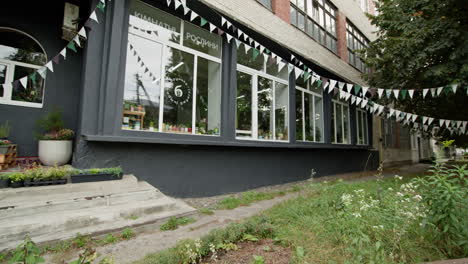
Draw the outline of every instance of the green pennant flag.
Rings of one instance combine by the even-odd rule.
[[[362,87],[360,85],[356,84],[355,85],[354,87],[355,95],[359,95],[358,94]]]
[[[323,81],[321,80],[317,80],[316,83],[318,88],[320,88],[322,85]]]
[[[264,53],[269,54],[271,53],[270,50],[269,50],[265,48],[265,49]]]
[[[103,12],[104,12],[105,8],[105,4],[103,2],[99,2],[96,7]]]
[[[451,88],[446,86],[445,88],[444,86],[444,91],[445,95],[449,95],[450,91],[451,93]]]
[[[311,74],[309,72],[305,71],[304,72],[304,76],[303,74],[304,79],[303,77],[304,81],[307,81],[311,76]]]
[[[402,99],[404,100],[406,97],[406,95],[408,91],[406,89],[402,89],[401,91]]]
[[[252,59],[255,61],[257,57],[260,53],[260,51],[255,48],[253,48]]]
[[[70,41],[68,45],[67,44],[67,48],[68,48],[74,51],[75,52],[77,52],[77,50],[73,41]]]
[[[208,21],[202,17],[201,16],[200,26],[202,26],[202,27],[208,23]]]
[[[29,79],[34,83],[32,84],[36,84],[36,73],[38,72],[34,71],[33,73],[29,75]]]
[[[309,68],[305,65],[304,65],[303,69],[304,71],[308,71]]]

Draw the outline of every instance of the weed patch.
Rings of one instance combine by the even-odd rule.
[[[160,230],[165,231],[178,229],[177,228],[182,225],[186,225],[192,223],[196,221],[195,219],[188,217],[181,217],[177,218],[175,217],[171,217],[168,221],[160,226]]]

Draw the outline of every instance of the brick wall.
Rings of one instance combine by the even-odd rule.
[[[348,53],[346,35],[346,17],[341,11],[337,11],[337,45],[338,55],[343,61],[348,62]]]
[[[272,0],[272,7],[273,11],[275,14],[276,15],[283,20],[288,23],[290,23],[290,1],[288,0]]]

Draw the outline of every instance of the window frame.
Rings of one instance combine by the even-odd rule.
[[[42,94],[42,98],[41,103],[29,102],[13,100],[12,98],[13,94],[13,86],[11,85],[7,87],[3,86],[4,90],[3,92],[3,96],[0,96],[0,104],[18,106],[28,107],[35,108],[42,108],[45,102],[46,80],[44,77],[43,81]],[[18,66],[36,70],[36,71],[46,66],[43,66],[16,61],[1,59],[0,57],[0,64],[7,65],[7,71],[5,77],[5,83],[11,83],[11,84],[15,81],[14,77],[15,67]],[[0,29],[4,29],[8,30],[13,31],[26,36],[36,43],[41,49],[45,57],[48,58],[45,50],[38,40],[30,35],[20,30],[14,28],[6,27],[0,27]],[[26,76],[22,76],[22,78]]]
[[[235,139],[238,140],[252,141],[271,142],[291,142],[291,133],[290,120],[289,116],[291,109],[289,99],[290,101],[290,95],[289,90],[290,88],[288,79],[283,79],[266,73],[266,62],[264,58],[263,63],[263,71],[256,70],[241,64],[237,63],[237,58],[236,59],[236,64],[237,64],[236,73],[238,71],[242,73],[250,75],[252,77],[251,94],[252,92],[251,113],[251,131],[241,130],[237,130],[237,124],[234,125],[235,133]],[[258,78],[261,77],[272,81],[273,85],[271,93],[272,93],[272,104],[274,108],[276,104],[276,84],[277,82],[287,86],[288,91],[287,96],[288,96],[287,100],[288,104],[287,109],[287,113],[285,117],[286,121],[284,122],[288,124],[288,140],[266,139],[258,139]],[[276,111],[272,111],[272,115],[271,119],[273,120],[272,132],[275,134],[272,138],[276,138]],[[237,134],[240,133],[250,134],[251,138],[245,137],[239,137]],[[236,100],[235,108],[236,110],[236,117],[237,115],[237,98]],[[289,71],[288,74],[289,77]]]
[[[369,126],[367,117],[367,111],[361,109],[357,109],[356,107],[356,134],[357,138],[356,143],[358,145],[369,145],[369,137],[368,128]],[[361,143],[359,139],[359,131],[361,128],[363,135],[363,142]],[[359,118],[363,118],[362,119],[361,127],[359,127]]]
[[[334,126],[334,135],[330,135],[332,136],[332,139],[331,144],[350,145],[351,143],[351,137],[350,139],[351,134],[350,127],[351,127],[350,120],[350,109],[349,104],[346,103],[335,99],[332,99],[332,103],[331,105],[333,109],[332,113],[337,113],[336,110],[336,106],[337,104],[341,106],[340,108],[341,110],[341,115],[343,112],[343,106],[346,106],[348,111],[347,116],[347,122],[348,126],[347,133],[348,142],[347,143],[343,142],[338,143],[337,140],[337,120],[336,116],[335,118],[332,117],[333,121],[332,125]],[[341,119],[342,124],[341,128],[343,137],[344,139],[345,131],[345,120],[342,116]]]
[[[292,13],[291,10],[295,10],[295,20],[291,19],[291,24],[315,40],[334,54],[338,54],[337,41],[337,25],[336,16],[337,8],[330,2],[326,0],[321,1],[315,0],[304,0],[304,10],[298,7],[295,0],[290,0],[290,14]],[[299,14],[304,17],[304,30],[297,25],[299,20]],[[333,27],[327,24],[333,20],[334,22]],[[331,40],[329,48],[327,44],[330,38]],[[310,26],[308,21],[313,21]],[[307,7],[310,3],[313,7]],[[333,9],[333,13],[329,11]],[[292,22],[296,20],[296,24]],[[308,28],[312,25],[312,29]],[[327,30],[330,28],[331,32]],[[324,35],[325,39],[322,39]]]
[[[161,84],[159,98],[159,111],[157,131],[143,130],[123,129],[121,123],[120,128],[121,131],[141,132],[160,133],[174,135],[206,136],[211,137],[221,137],[223,132],[220,126],[218,134],[196,134],[196,120],[197,98],[197,84],[198,78],[197,74],[198,64],[198,58],[200,57],[209,61],[217,63],[220,65],[220,96],[219,100],[221,105],[223,93],[222,88],[223,79],[222,70],[222,59],[223,53],[222,48],[223,42],[223,38],[207,30],[192,23],[193,25],[198,27],[200,30],[204,30],[219,37],[221,41],[219,58],[215,56],[184,46],[185,23],[190,23],[161,9],[141,1],[144,4],[168,15],[176,18],[180,20],[180,34],[179,43],[159,38],[142,30],[135,29],[131,23],[130,18],[128,22],[128,30],[127,35],[133,35],[147,40],[162,45],[161,70]],[[166,90],[164,85],[166,78],[166,69],[164,62],[167,61],[168,51],[169,48],[176,49],[190,54],[194,56],[193,60],[194,66],[193,72],[192,97],[192,127],[192,133],[178,133],[171,131],[163,131],[165,98],[165,92]],[[125,100],[124,95],[120,104],[121,106]],[[130,43],[127,38],[127,47]],[[130,50],[127,50],[127,54],[129,54]],[[129,17],[132,16],[130,12]]]
[[[302,122],[301,120],[302,126],[302,138],[301,140],[297,140],[297,134],[296,137],[296,141],[304,142],[323,143],[324,143],[324,135],[323,137],[324,131],[324,117],[323,113],[322,116],[320,120],[321,121],[322,129],[322,139],[319,141],[316,140],[316,127],[315,122],[314,120],[313,132],[313,136],[314,140],[312,141],[306,140],[305,127],[306,126],[305,121],[305,105],[304,103],[305,99],[305,95],[306,93],[312,95],[313,102],[312,106],[313,110],[313,117],[315,118],[316,114],[315,101],[315,97],[320,97],[322,100],[322,113],[324,112],[323,97],[323,95],[321,95],[311,90],[310,89],[310,82],[307,82],[307,89],[302,87],[298,85],[297,84],[295,88],[297,93],[298,91],[301,92],[301,108],[302,118],[301,116]],[[297,109],[295,109],[296,114],[297,113]],[[297,120],[297,115],[296,118]],[[297,122],[296,125],[297,127]]]
[[[361,49],[368,46],[370,42],[366,36],[360,31],[359,31],[357,27],[348,20],[346,20],[346,41],[348,52],[348,63],[356,69],[364,73],[369,73],[370,69],[366,67],[362,60],[360,59],[355,50]],[[356,46],[361,46],[361,48],[357,48]]]
[[[257,2],[258,2],[263,6],[269,10],[272,11],[272,0],[266,0],[267,1],[269,2],[269,5],[266,5],[264,2],[265,0],[257,0]]]

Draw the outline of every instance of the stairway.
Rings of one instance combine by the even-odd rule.
[[[172,216],[184,216],[196,213],[195,209],[178,200],[166,196],[149,184],[143,181],[138,181],[134,175],[125,175],[121,180],[23,188],[11,189],[0,189],[0,251],[13,248],[21,242],[28,233],[34,242],[42,242],[73,238],[77,233],[86,234],[93,234],[113,231],[127,227],[162,221]]]

